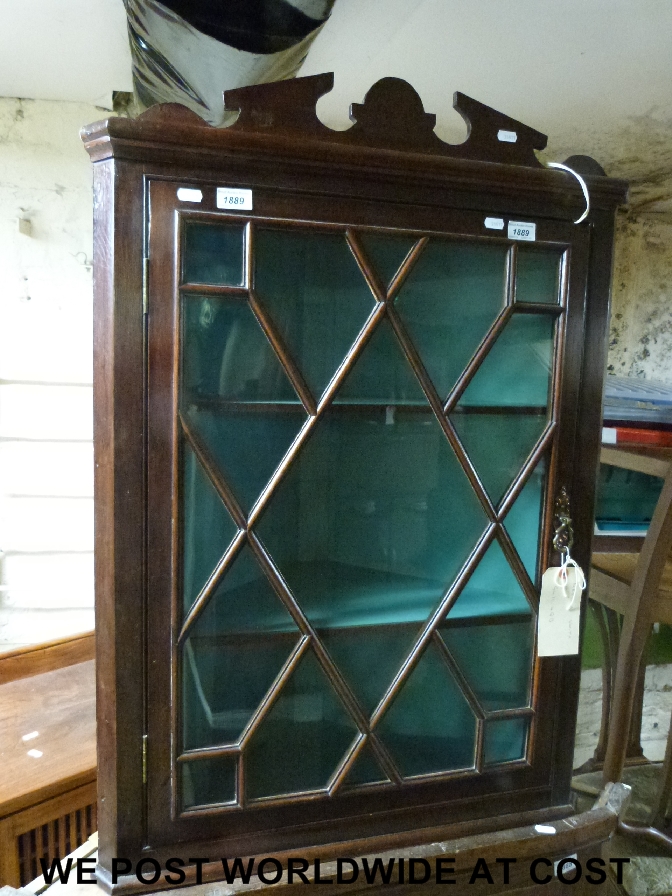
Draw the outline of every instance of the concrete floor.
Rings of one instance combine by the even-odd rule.
[[[652,761],[663,761],[666,741],[672,715],[672,664],[648,667],[646,672],[642,732],[642,745],[646,757]],[[592,756],[597,743],[600,725],[602,692],[601,670],[586,670],[582,673],[573,768],[577,768]]]
[[[664,666],[649,666],[646,671],[646,689],[644,695],[644,710],[642,722],[642,744],[645,756],[653,762],[661,762],[665,754],[665,745],[672,715],[672,663]],[[581,690],[579,694],[579,711],[574,749],[574,768],[577,768],[593,755],[600,730],[600,716],[602,709],[602,672],[598,669],[587,669],[581,675]]]
[[[630,861],[624,869],[623,891],[628,896],[670,896],[672,892],[672,858],[666,857],[664,851],[651,850],[648,846],[616,836],[609,846],[612,855],[629,856]],[[646,758],[655,762],[663,760],[672,710],[672,664],[647,667],[642,728],[642,745]],[[601,670],[587,670],[582,673],[574,758],[574,768],[578,767],[592,756],[598,740],[601,711]],[[625,772],[624,776],[634,787],[633,797],[628,811],[637,809],[637,796],[647,792],[640,775],[654,774],[654,769],[638,767]],[[649,805],[643,804],[643,817],[633,819],[637,823],[643,822],[648,815]],[[601,774],[596,772],[596,788],[601,787]]]

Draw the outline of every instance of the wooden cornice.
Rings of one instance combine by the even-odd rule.
[[[332,88],[334,74],[325,74],[235,89],[224,93],[225,110],[239,113],[234,124],[217,129],[180,104],[163,104],[152,107],[135,120],[116,117],[92,124],[82,130],[82,138],[93,161],[115,158],[159,165],[186,165],[213,170],[243,154],[246,158],[320,171],[357,172],[364,177],[398,177],[428,183],[450,180],[455,188],[472,188],[477,183],[494,191],[543,192],[566,208],[568,216],[582,206],[583,198],[577,181],[567,173],[545,168],[534,153],[546,147],[547,136],[459,92],[454,94],[454,106],[468,124],[468,137],[462,144],[447,144],[434,133],[435,116],[424,111],[420,97],[405,80],[385,77],[370,88],[363,103],[350,106],[351,128],[343,132],[330,129],[318,119],[315,109],[317,101]],[[597,207],[612,208],[626,201],[627,183],[597,175],[588,176],[591,200]],[[595,162],[590,170],[600,171]]]

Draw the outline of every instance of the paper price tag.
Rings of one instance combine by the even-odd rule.
[[[253,207],[253,198],[251,189],[218,187],[216,193],[216,202],[217,208],[223,209],[246,210],[251,210]]]
[[[558,579],[559,567],[551,567],[543,574],[538,617],[538,656],[556,656],[577,654],[579,649],[579,627],[583,573],[577,568],[571,566],[566,569],[566,587]]]
[[[508,238],[523,241],[536,241],[536,223],[530,222],[509,221],[507,233]]]

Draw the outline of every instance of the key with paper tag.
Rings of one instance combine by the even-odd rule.
[[[560,567],[551,567],[543,574],[538,617],[538,653],[539,657],[577,654],[579,649],[581,595],[585,582],[582,570],[576,565],[565,564]]]

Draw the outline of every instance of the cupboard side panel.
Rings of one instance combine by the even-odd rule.
[[[143,827],[141,805],[142,783],[143,679],[143,508],[144,504],[143,461],[144,448],[143,419],[142,228],[142,176],[137,167],[109,160],[94,167],[94,372],[95,512],[95,542],[97,681],[98,811],[100,834],[99,863],[108,866],[112,855],[126,855],[130,844],[140,844]]]
[[[586,297],[586,307],[578,414],[581,424],[578,428],[575,445],[575,459],[571,484],[572,510],[575,545],[572,554],[589,580],[595,508],[595,498],[601,440],[603,389],[607,357],[613,256],[614,212],[596,208],[592,216]],[[564,660],[559,705],[567,707],[565,720],[557,734],[555,788],[561,787],[571,775],[581,670],[579,660]],[[582,613],[587,613],[588,588],[584,593]]]
[[[596,486],[601,442],[603,391],[607,357],[613,260],[614,212],[599,209],[594,212],[594,221],[591,227],[591,251],[589,265],[585,341],[579,413],[583,424],[578,434],[577,453],[581,462],[575,467],[573,491],[582,498],[574,515],[574,524],[577,560],[587,574],[590,566],[590,547],[593,534]]]

